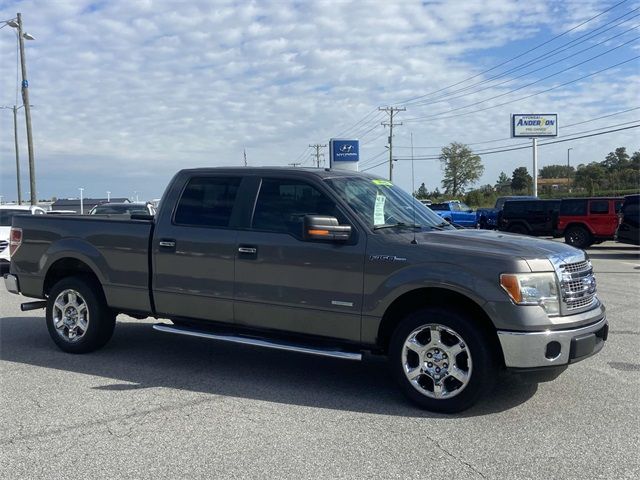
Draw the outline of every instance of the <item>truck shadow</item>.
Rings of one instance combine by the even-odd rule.
[[[398,416],[433,418],[447,418],[447,416],[423,411],[410,404],[397,389],[389,373],[384,358],[366,357],[361,363],[229,344],[154,332],[149,322],[137,322],[127,319],[119,320],[112,340],[104,349],[87,355],[71,355],[60,351],[49,338],[43,317],[10,317],[0,319],[0,360],[90,375],[110,379],[105,384],[92,387],[97,390],[124,391],[160,387],[304,406]],[[455,416],[460,417],[480,416],[510,409],[527,401],[537,390],[537,384],[528,384],[506,377],[490,396],[471,409]]]

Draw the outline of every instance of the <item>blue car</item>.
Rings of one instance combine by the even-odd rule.
[[[434,203],[429,206],[435,213],[450,223],[451,223],[465,227],[475,228],[477,223],[476,218],[476,213],[467,205],[457,200],[452,200],[440,203]]]

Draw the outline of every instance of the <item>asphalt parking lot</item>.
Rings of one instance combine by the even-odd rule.
[[[640,478],[640,353],[640,249],[608,242],[589,249],[598,280],[599,295],[608,308],[610,339],[601,353],[571,367],[554,382],[531,385],[507,377],[489,398],[467,412],[454,416],[436,415],[413,408],[396,389],[382,360],[374,357],[357,363],[172,336],[151,330],[152,320],[140,321],[121,315],[112,341],[98,353],[76,356],[59,352],[48,336],[42,311],[20,313],[20,297],[0,291],[0,477],[8,479],[35,478],[285,478],[496,478]]]

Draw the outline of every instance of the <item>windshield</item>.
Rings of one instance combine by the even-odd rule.
[[[382,231],[380,227],[389,226],[410,226],[417,225],[425,229],[454,229],[427,207],[400,188],[386,180],[363,177],[344,177],[331,179],[326,181],[330,186],[355,212],[370,228]]]

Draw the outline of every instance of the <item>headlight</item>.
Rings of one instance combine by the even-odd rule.
[[[519,305],[538,305],[544,308],[547,314],[551,316],[555,316],[559,314],[559,298],[558,287],[555,274],[551,272],[544,273],[512,274],[502,274],[500,277],[500,284],[514,302]]]

